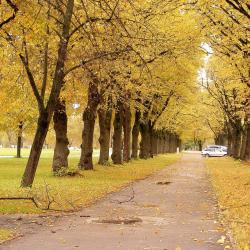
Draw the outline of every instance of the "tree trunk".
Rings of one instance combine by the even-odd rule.
[[[179,152],[183,151],[182,150],[182,142],[180,138],[178,136],[178,140],[177,145],[179,149]]]
[[[163,136],[163,146],[164,144],[163,149],[163,153],[166,154],[167,152],[167,135],[166,131],[164,131]]]
[[[98,111],[99,122],[100,134],[99,140],[100,146],[100,153],[99,160],[98,164],[102,165],[106,165],[109,159],[109,154],[110,140],[111,122],[112,114],[112,110],[108,108],[107,110],[100,108]]]
[[[247,139],[247,128],[243,130],[242,133],[241,144],[240,155],[240,159],[244,159],[246,149]]]
[[[55,134],[56,138],[56,142],[54,150],[53,162],[52,167],[53,173],[56,174],[62,171],[65,171],[68,167],[68,162],[69,148],[68,150],[69,141],[67,135],[67,124],[68,120],[67,118],[65,101],[63,100],[58,99],[58,100],[55,112],[53,117]]]
[[[131,158],[130,159],[131,151],[130,153],[131,145],[131,113],[130,108],[127,103],[123,104],[123,129],[124,133],[123,148],[123,161],[125,162],[129,162]]]
[[[149,157],[153,158],[153,142],[154,132],[153,127],[150,121],[149,123],[149,127],[148,125],[149,129]]]
[[[160,136],[160,132],[158,129],[157,134],[157,154],[161,154],[160,147],[160,140],[161,140]]]
[[[136,110],[135,115],[135,120],[134,125],[132,131],[132,153],[131,157],[134,159],[137,159],[138,157],[138,143],[139,139],[140,125],[140,118],[141,114],[140,111]]]
[[[201,140],[198,140],[198,145],[199,151],[202,151],[202,146],[203,144]]]
[[[140,148],[140,152],[139,157],[142,159],[148,159],[150,154],[150,138],[149,127],[148,123],[140,123],[140,131],[141,137]]]
[[[166,132],[166,153],[169,153],[170,151],[170,136],[169,132]]]
[[[36,171],[40,157],[42,149],[48,130],[51,119],[52,118],[52,114],[48,114],[47,112],[42,112],[39,116],[38,123],[35,136],[33,142],[31,149],[29,158],[22,178],[21,185],[23,187],[28,187],[32,186],[34,179]]]
[[[66,9],[63,16],[63,23],[61,31],[59,44],[58,49],[56,65],[54,73],[52,86],[49,99],[45,108],[44,106],[43,99],[39,94],[34,81],[34,78],[31,72],[27,60],[20,53],[20,57],[24,65],[31,85],[35,96],[36,96],[40,112],[38,122],[36,133],[33,142],[28,161],[22,178],[21,185],[23,187],[27,187],[32,186],[35,174],[38,164],[42,149],[48,130],[61,90],[65,74],[64,73],[65,63],[67,56],[67,48],[70,37],[69,37],[74,4],[74,0],[68,0],[66,5]]]
[[[111,157],[114,164],[122,164],[122,126],[123,122],[122,107],[121,103],[118,103],[117,106],[115,113],[115,116],[113,126],[114,127],[113,140],[112,154]]]
[[[20,158],[21,158],[21,154],[22,142],[22,138],[23,126],[23,122],[21,121],[18,126],[18,130],[17,145],[17,156],[15,157]]]
[[[241,131],[242,133],[240,126],[240,122],[242,121],[238,121],[236,125],[232,127],[232,156],[237,159],[240,157],[241,141]]]
[[[217,135],[214,137],[214,141],[215,145],[220,145],[219,140],[219,135]]]
[[[163,145],[164,147],[163,142],[163,138],[162,131],[160,131],[159,140],[160,141],[159,144],[159,153],[162,154],[163,154]]]
[[[230,156],[232,156],[232,131],[231,133],[232,129],[230,129],[232,128],[228,129],[228,142],[227,146],[228,150],[227,148],[227,154]]]
[[[244,160],[250,160],[250,124],[247,125],[246,136],[246,143],[244,157],[243,156]]]
[[[153,156],[157,155],[158,154],[157,141],[158,140],[157,137],[157,130],[156,132],[154,129],[153,134],[151,141],[152,140],[151,146],[152,144],[152,149],[151,150],[153,154]]]
[[[98,79],[94,79],[93,81],[89,83],[88,94],[88,103],[83,113],[83,118],[84,126],[82,134],[81,156],[80,158],[79,167],[80,169],[89,170],[93,170],[93,161],[92,157],[93,153],[93,144],[94,130],[96,117],[97,109],[99,102],[98,81]]]
[[[172,153],[174,152],[174,147],[173,142],[174,144],[173,139],[173,135],[171,132],[169,135],[169,152]]]

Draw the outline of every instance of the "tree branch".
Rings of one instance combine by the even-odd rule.
[[[45,109],[42,99],[37,88],[37,86],[35,82],[35,80],[31,71],[28,63],[25,57],[21,54],[19,54],[19,56],[25,68],[29,81],[30,84],[32,88],[34,94],[36,98],[38,105],[40,113],[41,112]]]
[[[108,52],[103,52],[99,54],[92,58],[86,59],[88,60],[83,60],[78,64],[67,70],[64,75],[66,76],[66,75],[75,70],[86,65],[87,64],[99,59],[105,58],[111,56],[111,57],[118,56],[123,53],[131,51],[131,48],[129,47],[126,48],[121,50],[119,50]]]
[[[13,20],[14,20],[19,9],[18,8],[16,4],[15,6],[14,2],[13,4],[11,0],[6,0],[7,4],[10,6],[13,11],[13,14],[8,18],[0,23],[0,28],[1,28],[8,23]],[[1,5],[1,1],[0,3]]]

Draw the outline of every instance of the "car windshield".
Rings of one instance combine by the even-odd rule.
[[[209,152],[214,150],[211,148],[207,148],[203,151],[209,151]]]

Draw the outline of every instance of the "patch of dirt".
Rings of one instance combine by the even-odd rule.
[[[103,219],[93,220],[92,222],[96,223],[111,224],[123,224],[128,225],[142,222],[142,219],[138,218],[119,218],[117,219]]]
[[[158,185],[168,185],[172,183],[173,182],[165,181],[161,181],[156,183]]]

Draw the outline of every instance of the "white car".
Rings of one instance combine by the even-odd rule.
[[[220,148],[214,148],[212,147],[210,148],[211,147],[204,149],[201,153],[202,156],[207,157],[221,157],[227,155],[227,152],[224,150]]]

